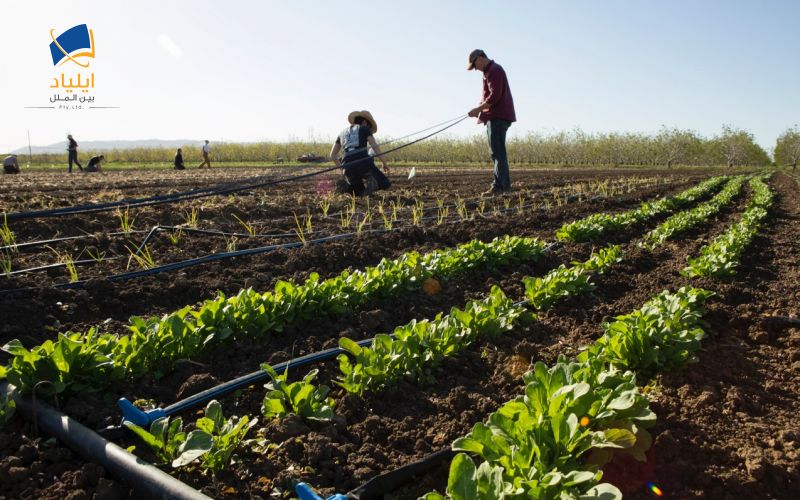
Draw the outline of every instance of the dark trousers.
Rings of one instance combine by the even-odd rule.
[[[68,150],[68,172],[71,173],[73,164],[74,162],[82,172],[83,170],[81,165],[78,161],[78,157],[77,150]]]
[[[508,161],[506,149],[506,133],[511,124],[511,121],[497,119],[487,121],[486,126],[489,144],[494,167],[494,177],[492,185],[493,190],[505,191],[511,189],[511,185]]]
[[[352,191],[356,196],[360,196],[364,194],[366,189],[365,184],[365,178],[371,173],[371,169],[375,167],[374,162],[369,156],[355,159],[346,159],[343,164],[344,175]]]
[[[387,189],[391,186],[391,182],[382,171],[378,168],[373,160],[371,163],[370,174],[375,180],[377,184],[377,190],[383,190]]]

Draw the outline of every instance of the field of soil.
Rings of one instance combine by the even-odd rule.
[[[559,355],[571,356],[602,334],[601,323],[634,310],[661,291],[690,284],[715,291],[706,319],[710,333],[695,365],[645,382],[658,418],[648,464],[613,463],[604,476],[632,498],[649,498],[646,483],[656,484],[669,498],[797,498],[800,491],[800,434],[794,421],[800,412],[800,330],[773,318],[800,315],[800,189],[794,179],[779,173],[769,180],[777,198],[763,231],[746,252],[737,277],[726,281],[685,278],[678,273],[689,257],[737,218],[751,195],[746,191],[714,218],[651,253],[636,246],[637,238],[664,218],[609,236],[603,243],[622,243],[626,257],[608,273],[595,279],[596,291],[557,304],[532,322],[494,340],[483,340],[443,364],[424,385],[406,382],[360,400],[334,388],[337,418],[327,423],[293,417],[267,422],[261,414],[262,386],[249,388],[221,401],[226,413],[259,416],[259,447],[240,451],[237,463],[214,479],[192,468],[171,473],[214,498],[290,498],[294,481],[305,480],[326,494],[350,491],[372,478],[439,452],[523,389],[521,376],[535,361],[554,362]],[[28,348],[67,330],[82,331],[98,324],[103,331],[125,334],[128,316],[155,316],[246,287],[269,291],[279,279],[300,281],[314,271],[326,278],[347,269],[360,269],[411,250],[426,251],[507,234],[538,237],[549,242],[560,225],[599,211],[615,212],[637,206],[642,200],[677,193],[721,171],[703,170],[512,170],[515,191],[506,197],[480,198],[492,175],[487,171],[418,169],[413,181],[397,168],[390,191],[357,201],[354,219],[344,228],[342,217],[352,200],[330,193],[335,177],[284,184],[242,195],[217,197],[130,210],[135,233],[120,235],[120,215],[113,212],[11,221],[18,244],[77,235],[81,238],[18,250],[14,270],[52,264],[58,251],[85,258],[87,250],[121,258],[78,267],[82,289],[54,289],[70,280],[64,268],[0,278],[0,345],[18,337]],[[361,340],[483,297],[494,284],[515,300],[523,298],[523,276],[539,276],[560,265],[590,257],[594,244],[561,244],[537,262],[499,269],[480,269],[442,281],[442,292],[430,296],[416,290],[370,302],[346,314],[315,318],[258,342],[226,344],[200,359],[188,360],[161,380],[149,377],[120,384],[101,394],[91,394],[50,402],[95,430],[118,423],[115,399],[146,400],[162,406],[254,370],[263,362],[274,363],[335,346],[340,337]],[[96,464],[86,463],[18,417],[0,432],[0,498],[127,498],[133,493]],[[263,175],[263,169],[194,172],[115,172],[96,177],[43,173],[0,179],[0,210],[10,213],[179,191]],[[193,207],[198,214],[196,228],[237,234],[237,250],[297,241],[295,216],[312,215],[313,229],[308,239],[353,232],[365,213],[376,214],[353,238],[243,256],[125,281],[108,281],[102,278],[126,271],[128,248],[136,248],[152,226],[185,226]],[[231,236],[183,233],[177,245],[163,231],[148,244],[158,265],[229,251]],[[434,489],[445,492],[448,461],[393,492],[392,498],[415,498]],[[331,385],[339,370],[334,362],[319,365],[319,381]],[[399,214],[390,231],[377,214],[381,203],[385,212],[393,205]],[[142,458],[153,460],[138,441],[128,437],[119,444],[135,445]],[[246,235],[246,223],[259,235],[290,235],[279,237]],[[460,199],[470,216],[458,215]]]

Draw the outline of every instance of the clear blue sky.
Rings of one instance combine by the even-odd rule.
[[[353,109],[370,109],[378,121],[381,134],[399,136],[466,112],[480,99],[480,73],[465,71],[467,53],[481,47],[507,70],[519,120],[511,132],[568,130],[656,132],[662,124],[714,135],[724,122],[749,130],[769,150],[780,132],[800,121],[800,22],[800,2],[796,1],[474,1],[335,2],[331,1],[61,1],[5,2],[2,51],[0,152],[24,145],[28,128],[35,146],[60,141],[69,130],[80,140],[175,138],[240,141],[332,138],[345,124],[346,114]],[[28,110],[22,106],[48,104],[53,67],[49,58],[50,28],[59,33],[82,22],[94,30],[97,56],[94,62],[97,104],[121,106],[113,110]],[[452,133],[463,137],[482,131],[474,123],[462,123]]]

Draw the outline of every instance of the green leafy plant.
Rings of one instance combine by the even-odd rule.
[[[750,186],[754,193],[752,200],[737,222],[700,250],[700,255],[694,258],[689,258],[687,267],[682,270],[682,274],[689,277],[708,276],[717,278],[728,277],[734,275],[738,266],[741,255],[758,232],[763,221],[767,217],[769,208],[773,200],[773,195],[771,191],[761,178],[757,177],[750,180]]]
[[[14,384],[29,392],[39,379],[61,382],[67,385],[77,383],[99,389],[122,377],[135,378],[147,373],[159,377],[168,371],[177,360],[189,359],[224,342],[241,338],[255,339],[281,330],[289,325],[315,317],[322,313],[341,314],[370,300],[420,288],[421,284],[429,277],[445,278],[477,268],[493,268],[538,260],[543,254],[546,245],[536,238],[502,237],[489,242],[472,241],[454,248],[433,251],[426,254],[410,252],[392,260],[384,259],[378,265],[355,271],[345,271],[324,281],[314,272],[302,283],[279,281],[273,290],[262,293],[247,288],[230,297],[220,293],[215,299],[205,301],[198,307],[186,307],[161,317],[131,318],[127,335],[70,332],[70,339],[82,344],[87,354],[99,352],[116,375],[112,378],[99,369],[96,376],[86,378],[69,370],[53,375],[48,367],[60,365],[59,355],[48,342],[33,349],[42,360],[36,362],[47,369],[28,371],[27,350],[14,349],[9,368],[9,379],[14,374],[20,382]]]
[[[25,391],[32,391],[36,384],[43,381],[51,382],[39,386],[36,393],[47,396],[63,392],[78,393],[91,390],[119,379],[124,372],[123,366],[115,366],[113,355],[116,346],[112,336],[98,336],[94,328],[85,334],[68,332],[59,334],[56,341],[48,340],[30,350],[25,349],[19,340],[12,340],[3,346],[2,350],[11,356],[10,365],[3,370],[9,381],[17,387]]]
[[[679,212],[669,218],[644,236],[640,246],[651,250],[666,241],[690,229],[703,222],[726,206],[730,204],[740,192],[745,180],[743,175],[730,179],[720,192],[707,202],[700,204],[693,209]]]
[[[239,447],[249,431],[257,423],[259,419],[251,419],[246,415],[240,418],[233,417],[226,419],[223,414],[222,407],[218,401],[213,400],[205,407],[205,415],[196,421],[197,428],[211,436],[211,446],[207,453],[202,456],[202,466],[216,474],[226,469],[231,463],[233,454]]]
[[[679,368],[695,360],[695,355],[705,334],[702,328],[702,317],[705,311],[703,305],[714,293],[706,290],[687,287],[683,287],[674,293],[664,292],[647,303],[639,310],[626,315],[617,317],[615,321],[602,325],[606,333],[578,358],[582,360],[598,359],[620,369],[632,370],[645,376],[650,376],[666,369]]]
[[[175,468],[189,464],[209,452],[213,446],[212,436],[208,432],[198,429],[187,434],[184,430],[182,420],[179,416],[170,422],[170,417],[163,417],[152,422],[149,431],[128,421],[123,423],[145,443],[162,463],[169,463]]]
[[[262,405],[262,412],[266,418],[279,418],[291,414],[296,414],[302,417],[320,420],[329,420],[334,417],[333,407],[334,403],[332,398],[328,397],[329,389],[326,385],[315,386],[313,382],[319,371],[315,369],[310,371],[301,381],[287,383],[288,369],[282,374],[278,374],[269,364],[265,363],[260,367],[270,375],[271,381],[265,386],[268,390]]]
[[[602,235],[609,231],[618,230],[633,224],[645,222],[659,215],[684,206],[713,191],[726,181],[728,177],[718,177],[706,181],[673,197],[643,202],[638,208],[617,214],[598,213],[563,225],[556,233],[558,239],[578,242],[596,240]]]
[[[4,396],[0,397],[0,428],[2,428],[11,421],[15,413],[16,409],[16,403],[9,393],[6,393]]]
[[[393,383],[403,376],[416,380],[424,380],[430,376],[430,370],[436,367],[443,358],[453,355],[472,343],[478,336],[491,336],[510,330],[519,318],[525,314],[524,308],[513,304],[496,285],[485,300],[469,302],[464,309],[452,308],[448,315],[438,314],[434,320],[413,321],[394,330],[393,335],[377,335],[369,347],[359,345],[346,337],[340,339],[339,344],[347,353],[338,356],[341,377],[335,382],[349,392],[362,395],[368,390],[376,390]]]

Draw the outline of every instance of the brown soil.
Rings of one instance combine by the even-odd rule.
[[[626,244],[626,259],[605,276],[597,277],[595,293],[569,300],[501,338],[479,343],[432,372],[432,380],[421,385],[406,382],[362,400],[334,391],[339,419],[327,424],[292,418],[267,423],[262,432],[274,446],[262,453],[242,452],[241,463],[222,475],[216,485],[196,472],[179,472],[178,476],[212,496],[266,496],[290,489],[294,480],[302,479],[320,487],[322,493],[350,490],[377,474],[417,460],[443,448],[521,390],[519,375],[534,361],[552,362],[560,354],[570,355],[601,334],[600,322],[635,309],[662,289],[676,289],[689,281],[678,274],[687,257],[734,219],[745,198],[734,208],[652,254]],[[647,478],[676,498],[708,495],[755,498],[789,498],[798,484],[797,434],[788,417],[798,413],[798,330],[764,326],[763,316],[797,314],[798,222],[800,203],[794,182],[780,174],[771,182],[780,194],[767,229],[747,254],[739,275],[729,282],[698,280],[692,284],[717,291],[708,318],[712,332],[697,365],[658,380],[654,408],[659,416],[652,477],[624,477],[634,496]],[[29,336],[27,344],[45,339],[51,319],[78,329],[112,316],[107,328],[122,332],[125,314],[156,314],[208,297],[216,285],[227,293],[247,285],[267,290],[279,277],[300,279],[313,270],[329,276],[347,266],[362,267],[410,249],[425,250],[507,233],[533,235],[548,239],[559,224],[598,210],[613,210],[634,205],[638,199],[686,187],[686,180],[678,179],[670,188],[649,188],[611,200],[569,205],[543,213],[491,218],[452,226],[412,228],[380,237],[289,251],[192,269],[182,275],[111,284],[95,291],[41,291],[31,296],[0,300],[2,311]],[[521,278],[590,255],[591,244],[564,246],[541,261],[511,269],[483,270],[446,281],[441,293],[432,297],[415,293],[374,301],[345,318],[331,317],[297,327],[264,343],[231,346],[200,360],[205,366],[186,365],[161,381],[146,380],[96,396],[61,401],[63,409],[95,428],[112,423],[116,416],[112,405],[116,394],[153,399],[163,404],[256,368],[263,361],[273,362],[334,345],[338,337],[365,338],[414,318],[428,317],[482,295],[495,283],[511,297],[522,297]],[[119,498],[129,491],[60,446],[32,438],[30,426],[16,419],[0,436],[0,497],[40,498],[89,497]],[[222,401],[227,413],[259,415],[263,388],[256,387]],[[398,493],[396,498],[411,498],[447,483],[445,466]],[[329,384],[338,371],[334,363],[321,366],[320,380]],[[624,243],[641,233],[641,227],[613,238]],[[0,341],[20,335],[19,331],[0,333]],[[550,173],[541,182],[566,181]],[[255,272],[264,276],[249,282]]]

